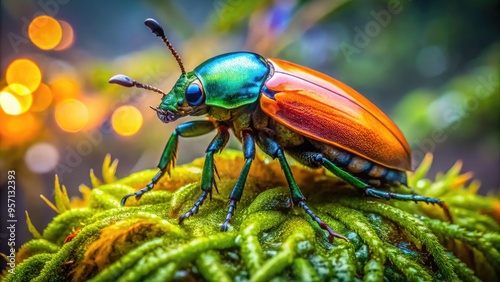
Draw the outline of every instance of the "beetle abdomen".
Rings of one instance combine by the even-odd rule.
[[[359,178],[374,186],[382,186],[386,184],[395,185],[402,184],[407,186],[407,177],[406,172],[392,169],[382,166],[364,158],[337,147],[310,139],[307,140],[328,159],[341,168]]]

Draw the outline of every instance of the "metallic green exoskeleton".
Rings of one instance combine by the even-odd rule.
[[[122,200],[123,206],[128,197],[135,196],[137,200],[145,193],[151,190],[157,182],[165,173],[169,173],[175,162],[179,136],[186,137],[200,136],[217,129],[217,134],[207,148],[201,183],[202,194],[190,210],[179,218],[179,223],[196,213],[215,185],[216,170],[214,164],[214,154],[223,149],[229,138],[230,129],[242,143],[245,162],[238,179],[229,197],[229,208],[221,230],[226,231],[236,208],[236,204],[241,198],[245,182],[255,155],[256,143],[266,154],[278,159],[290,188],[292,203],[301,207],[320,227],[328,232],[330,240],[336,237],[348,240],[343,236],[336,233],[324,222],[310,210],[293,176],[284,154],[285,150],[300,162],[312,168],[324,167],[339,177],[369,196],[390,199],[396,199],[436,203],[445,207],[442,200],[414,195],[405,195],[376,190],[372,186],[387,184],[406,184],[406,175],[403,169],[399,170],[393,166],[384,166],[342,149],[300,131],[300,124],[304,124],[304,128],[314,128],[315,120],[300,120],[300,112],[295,115],[288,114],[289,120],[299,120],[298,126],[287,126],[276,121],[279,113],[273,115],[264,113],[263,106],[274,106],[276,92],[265,84],[272,80],[276,84],[288,81],[301,85],[321,86],[314,82],[315,76],[310,81],[276,68],[289,63],[267,60],[257,54],[246,52],[228,53],[209,59],[190,72],[185,71],[179,56],[165,37],[163,30],[155,20],[149,19],[144,23],[166,43],[179,64],[182,74],[170,92],[166,93],[159,89],[133,80],[123,75],[114,76],[109,81],[123,86],[144,88],[163,94],[162,100],[158,107],[153,107],[161,121],[168,123],[186,116],[209,116],[209,120],[187,122],[177,126],[167,143],[158,166],[159,171],[145,188],[125,196]],[[282,108],[276,106],[279,112],[302,102],[298,98]],[[305,89],[301,92],[289,92],[299,97],[309,90]],[[285,83],[281,95],[288,95]]]

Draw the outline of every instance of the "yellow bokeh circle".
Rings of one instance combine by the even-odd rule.
[[[133,135],[138,132],[138,131],[142,126],[143,122],[143,118],[141,113],[138,109],[133,106],[125,105],[127,106],[122,106],[116,109],[113,114],[111,120],[113,129],[120,135],[125,136],[129,136]]]
[[[32,92],[36,90],[41,83],[42,75],[40,70],[36,63],[28,59],[23,58],[17,59],[10,63],[6,71],[6,81],[8,85],[15,84],[20,84],[25,86]]]
[[[60,43],[62,36],[62,29],[60,23],[55,19],[51,17],[46,15],[42,15],[37,17],[33,19],[28,28],[28,34],[31,41],[38,47],[43,50],[49,50],[55,48]]]
[[[4,87],[0,93],[0,106],[5,113],[11,115],[19,115],[26,112],[30,109],[33,101],[31,93],[27,87],[23,85],[19,84],[11,84],[10,86]]]
[[[67,99],[56,105],[55,112],[55,117],[56,121],[60,128],[66,131],[71,132],[77,132],[83,128],[87,123],[89,119],[89,113],[87,107],[84,103],[79,100],[75,99]]]
[[[6,91],[2,91],[1,93],[0,91],[0,106],[5,113],[9,115],[17,115],[21,114],[21,106],[20,102],[16,99],[15,95]]]

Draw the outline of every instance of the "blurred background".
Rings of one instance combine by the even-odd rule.
[[[122,177],[136,171],[156,167],[165,144],[176,124],[163,124],[148,106],[159,104],[161,96],[155,93],[107,84],[111,76],[120,73],[169,91],[181,73],[169,50],[142,23],[148,17],[156,18],[163,26],[168,37],[182,57],[186,69],[191,70],[205,60],[221,53],[245,50],[290,61],[321,71],[342,81],[360,92],[387,113],[402,130],[412,147],[414,168],[428,151],[435,155],[431,176],[449,169],[456,160],[464,160],[463,171],[471,171],[482,183],[481,194],[497,193],[500,186],[499,130],[500,126],[499,64],[500,48],[498,17],[499,0],[467,1],[300,1],[296,0],[256,1],[230,0],[202,1],[159,1],[77,0],[15,1],[2,0],[1,4],[0,155],[2,226],[7,222],[5,212],[7,170],[16,170],[17,247],[31,237],[26,229],[24,211],[28,210],[35,226],[41,231],[55,214],[40,198],[40,194],[53,199],[54,174],[58,174],[70,195],[79,195],[78,186],[83,183],[90,186],[89,169],[94,168],[99,178],[103,157],[108,153],[120,160],[117,176]],[[212,136],[180,140],[178,165],[201,157]],[[228,146],[239,149],[238,141],[232,140]],[[6,252],[6,244],[2,243],[1,252]]]

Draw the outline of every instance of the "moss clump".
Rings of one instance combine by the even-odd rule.
[[[291,209],[288,188],[277,163],[259,157],[255,161],[229,232],[220,232],[220,224],[225,218],[227,198],[244,163],[240,152],[227,150],[215,159],[221,179],[217,183],[220,194],[214,193],[212,201],[207,200],[197,215],[178,225],[177,217],[190,208],[200,193],[199,182],[202,173],[203,159],[175,168],[171,178],[167,176],[161,179],[153,191],[145,194],[139,202],[130,197],[127,207],[121,207],[119,203],[123,195],[143,187],[155,174],[156,170],[142,171],[118,180],[114,177],[117,161],[111,163],[108,155],[103,166],[103,183],[91,172],[92,189],[82,186],[83,199],[69,200],[65,188],[56,181],[54,209],[60,212],[42,233],[38,233],[28,219],[28,224],[35,238],[21,247],[17,257],[19,264],[15,275],[7,275],[4,281],[84,281],[167,281],[171,280],[246,281],[318,281],[332,279],[346,281],[360,280],[373,281],[439,280],[456,281],[498,280],[500,275],[500,203],[499,199],[477,196],[476,191],[479,185],[475,182],[465,186],[471,174],[460,174],[460,162],[434,181],[423,179],[432,161],[429,156],[410,178],[410,185],[420,194],[443,199],[449,206],[454,222],[448,222],[441,208],[420,203],[377,200],[364,197],[337,179],[323,173],[296,166],[291,167],[297,180],[314,211],[337,232],[349,238],[349,242],[337,240],[330,244],[325,233],[299,208]],[[410,193],[409,189],[398,188],[397,192]]]

